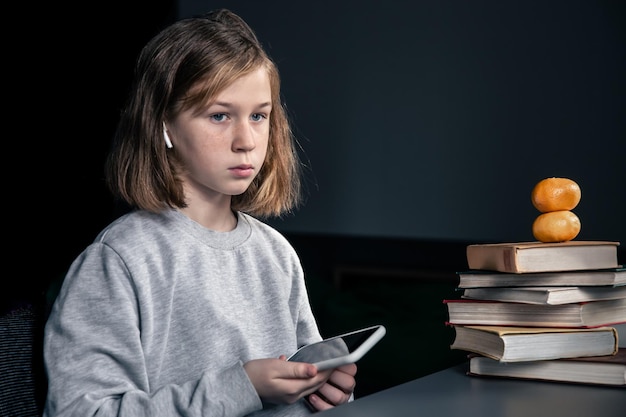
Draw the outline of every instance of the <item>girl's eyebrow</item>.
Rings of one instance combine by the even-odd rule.
[[[209,107],[214,106],[220,106],[228,108],[230,108],[237,107],[231,103],[227,102],[218,102],[220,101],[211,103]],[[260,108],[264,108],[271,107],[272,103],[270,102],[264,102],[259,104],[255,107]]]

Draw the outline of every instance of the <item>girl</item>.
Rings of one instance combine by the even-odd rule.
[[[200,17],[182,20],[163,30],[145,45],[138,59],[132,93],[121,117],[106,168],[106,178],[114,195],[133,209],[107,226],[71,265],[46,325],[44,354],[49,383],[44,417],[107,416],[240,416],[247,415],[298,416],[329,408],[350,400],[355,384],[356,365],[318,372],[312,364],[285,361],[285,356],[306,343],[322,340],[309,304],[300,260],[285,238],[256,217],[278,216],[296,207],[300,201],[299,165],[291,132],[280,97],[279,72],[247,24],[229,10],[219,10]]]

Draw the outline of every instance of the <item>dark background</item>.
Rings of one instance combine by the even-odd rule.
[[[176,5],[174,1],[152,1],[144,0],[127,2],[115,1],[86,5],[54,4],[30,5],[28,9],[14,12],[16,25],[11,32],[15,42],[8,42],[12,53],[5,63],[7,89],[14,94],[6,101],[10,108],[4,131],[6,184],[10,191],[5,198],[5,229],[9,237],[5,246],[5,258],[11,271],[6,280],[11,287],[1,291],[2,300],[20,290],[29,293],[46,289],[48,284],[62,275],[79,252],[95,238],[96,234],[118,214],[103,181],[103,165],[121,108],[129,91],[135,59],[141,48],[156,32],[176,18]]]
[[[582,201],[574,211],[581,218],[582,230],[577,239],[626,241],[625,201],[626,107],[626,3],[619,1],[391,1],[153,1],[141,0],[72,6],[65,4],[27,5],[30,9],[8,12],[12,20],[4,66],[8,113],[3,131],[5,160],[6,286],[1,291],[2,302],[36,298],[51,302],[50,283],[58,284],[70,263],[118,213],[102,181],[103,163],[119,112],[128,93],[134,62],[141,47],[161,28],[177,19],[218,7],[229,7],[248,21],[279,66],[283,80],[283,93],[306,164],[306,204],[292,215],[271,222],[289,238],[300,252],[322,332],[328,337],[357,326],[381,323],[388,326],[388,336],[361,362],[359,387],[364,394],[440,369],[463,357],[447,352],[450,333],[443,325],[446,315],[440,299],[454,296],[455,272],[465,268],[464,249],[468,243],[532,240],[531,225],[538,213],[530,203],[530,190],[540,179],[557,175],[574,179],[582,188]],[[400,356],[399,346],[415,354],[390,365],[384,358]]]
[[[583,228],[577,239],[625,240],[626,172],[626,44],[624,2],[575,0],[558,1],[466,1],[460,0],[267,2],[261,7],[254,1],[212,1],[179,0],[181,17],[222,5],[238,11],[255,29],[279,65],[283,76],[284,95],[310,166],[307,203],[300,211],[276,224],[282,231],[435,240],[506,241],[532,240],[531,225],[538,213],[529,200],[533,185],[545,177],[560,176],[575,179],[582,188],[582,200],[574,212],[580,216]]]

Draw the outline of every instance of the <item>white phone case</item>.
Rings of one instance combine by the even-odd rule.
[[[309,362],[315,364],[319,370],[335,368],[346,364],[355,363],[365,355],[386,333],[385,327],[381,325],[377,325],[346,333],[303,346],[287,359],[293,361]]]

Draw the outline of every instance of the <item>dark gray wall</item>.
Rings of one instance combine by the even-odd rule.
[[[571,177],[581,185],[582,201],[574,211],[581,218],[582,230],[578,239],[605,239],[626,242],[626,164],[626,43],[624,2],[612,1],[466,1],[462,0],[277,2],[178,0],[180,18],[218,7],[228,7],[245,17],[279,65],[283,78],[283,93],[308,162],[307,203],[293,215],[272,223],[287,232],[456,240],[532,240],[531,225],[538,213],[529,201],[533,184],[548,176]]]

